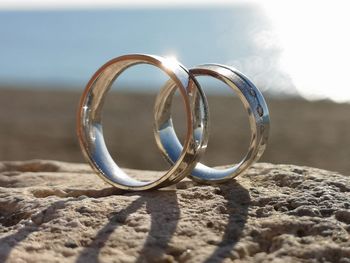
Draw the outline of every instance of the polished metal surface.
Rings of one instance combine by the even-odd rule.
[[[258,160],[263,153],[265,149],[268,138],[270,122],[268,108],[262,94],[249,79],[236,69],[227,66],[215,64],[204,64],[189,70],[195,76],[207,75],[222,81],[237,93],[248,113],[251,131],[251,139],[248,151],[240,163],[232,165],[225,169],[218,169],[212,168],[200,163],[197,164],[190,175],[192,179],[204,183],[220,183],[231,179],[242,173],[245,170],[253,163]],[[175,82],[169,81],[164,85],[162,90],[157,97],[155,109],[155,123],[156,127],[161,127],[161,129],[155,129],[155,135],[158,146],[165,158],[171,163],[175,163],[181,155],[183,148],[177,136],[173,126],[171,115],[171,105],[176,86]],[[194,129],[194,136],[199,139],[203,138],[203,128],[198,130]],[[207,103],[204,95],[196,102]],[[204,137],[205,143],[202,144],[204,150],[207,145],[207,133]],[[203,115],[202,111],[196,113]]]
[[[91,165],[102,179],[114,186],[121,189],[130,190],[144,190],[157,188],[166,186],[179,181],[191,172],[194,167],[197,163],[201,153],[206,146],[207,138],[208,112],[205,97],[199,85],[193,76],[180,64],[176,61],[163,58],[151,55],[134,54],[123,56],[113,59],[105,64],[96,72],[88,83],[80,101],[77,120],[77,132],[80,144],[85,156]],[[185,105],[187,131],[183,146],[180,151],[176,151],[176,158],[172,159],[172,167],[161,177],[154,181],[140,181],[130,177],[119,167],[110,155],[106,146],[103,135],[102,122],[102,113],[105,97],[112,84],[125,69],[137,64],[149,64],[159,68],[165,72],[170,78],[170,82],[180,91]],[[155,124],[155,130],[162,134],[167,127],[172,127],[170,118],[170,124],[163,120],[163,113],[157,110],[154,113],[158,121]],[[161,92],[155,108],[160,109],[167,103],[161,98],[165,96]],[[162,142],[166,145],[166,140],[161,138]],[[140,150],[145,151],[141,144]]]

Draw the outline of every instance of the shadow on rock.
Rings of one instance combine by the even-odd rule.
[[[8,258],[12,250],[33,233],[39,231],[39,225],[46,222],[45,215],[47,214],[51,214],[51,215],[55,214],[56,210],[63,208],[65,203],[71,200],[64,201],[60,200],[51,204],[51,205],[39,213],[32,216],[33,223],[26,225],[18,230],[16,233],[7,236],[0,239],[0,262],[5,262]],[[18,217],[12,223],[7,220],[6,223],[10,225],[14,225],[18,223]],[[25,218],[29,217],[27,214]],[[49,211],[51,213],[46,213]]]
[[[146,241],[138,254],[137,263],[148,262],[161,261],[167,252],[170,241],[174,235],[180,219],[180,210],[177,197],[177,192],[174,190],[161,190],[156,191],[136,193],[139,197],[124,209],[112,213],[110,218],[107,224],[103,226],[93,238],[91,242],[79,255],[76,262],[80,263],[84,262],[99,262],[99,254],[110,238],[113,232],[119,227],[127,224],[128,218],[131,214],[135,213],[144,206],[146,207],[146,213],[151,217],[151,225],[147,235]],[[233,249],[235,245],[240,239],[247,217],[250,200],[248,191],[235,181],[223,185],[212,188],[215,194],[224,196],[226,202],[226,206],[221,212],[228,215],[228,222],[223,233],[222,240],[217,244],[215,251],[204,262],[219,262],[228,257],[232,257]],[[56,210],[64,208],[64,203],[71,200],[63,201],[61,200],[52,204],[40,213],[36,220],[32,215],[33,221],[37,220],[41,221],[34,224],[26,225],[15,233],[0,239],[0,261],[5,262],[12,250],[33,233],[39,230],[39,225],[47,219],[45,215],[48,214],[52,215],[56,214]],[[134,195],[134,193],[126,193],[126,195]],[[51,211],[47,214],[45,211]]]
[[[114,214],[110,220],[97,234],[93,239],[92,243],[82,252],[76,262],[80,263],[87,262],[99,262],[99,256],[100,250],[104,247],[110,236],[118,227],[126,223],[127,217],[145,205],[147,214],[151,216],[151,226],[144,244],[139,253],[139,257],[134,261],[138,263],[162,261],[164,255],[167,251],[168,245],[176,230],[180,217],[180,211],[177,199],[177,195],[175,191],[154,191],[148,192],[137,193],[141,196],[124,209]],[[234,247],[240,238],[247,219],[250,197],[248,191],[235,181],[222,185],[216,188],[216,194],[222,195],[226,201],[226,208],[224,212],[228,214],[228,222],[223,233],[222,239],[217,245],[216,249],[204,262],[222,262],[225,258],[230,257]]]
[[[162,258],[163,255],[168,246],[168,244],[175,231],[180,216],[180,212],[175,191],[161,191],[145,192],[139,193],[141,196],[124,209],[114,214],[107,224],[101,229],[93,239],[92,243],[83,250],[76,261],[77,263],[94,262],[99,262],[99,256],[100,250],[104,247],[110,236],[117,228],[125,223],[128,216],[134,213],[144,205],[146,205],[146,211],[151,217],[151,226],[147,238],[136,262],[150,262]]]
[[[235,181],[230,182],[219,186],[219,191],[216,192],[222,195],[225,199],[227,201],[226,206],[226,212],[229,216],[228,222],[225,228],[222,239],[215,250],[204,262],[209,263],[218,262],[222,262],[225,258],[230,257],[234,247],[240,238],[247,219],[250,202],[250,196],[248,190],[243,187]]]

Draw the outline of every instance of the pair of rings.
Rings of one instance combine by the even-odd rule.
[[[101,178],[117,188],[137,191],[164,187],[178,182],[188,175],[194,180],[204,183],[220,183],[231,179],[244,171],[262,155],[267,143],[269,128],[269,115],[268,108],[262,94],[247,77],[234,68],[223,65],[213,64],[200,65],[189,70],[176,61],[152,55],[138,54],[131,54],[118,57],[104,64],[92,77],[88,83],[80,101],[77,122],[77,133],[82,150],[87,160]],[[168,75],[169,79],[162,88],[156,99],[154,110],[154,133],[157,145],[163,155],[172,165],[170,169],[159,178],[153,181],[139,181],[126,174],[115,162],[109,153],[104,140],[102,125],[102,111],[105,98],[113,83],[124,70],[138,64],[149,64],[159,68]],[[214,169],[198,162],[207,146],[209,131],[209,113],[207,99],[201,87],[197,81],[196,76],[208,75],[222,81],[237,93],[248,113],[251,133],[250,145],[247,153],[240,163],[231,165],[224,169]],[[184,102],[186,117],[186,137],[182,146],[177,136],[172,122],[171,111],[172,99],[177,88],[179,90]]]

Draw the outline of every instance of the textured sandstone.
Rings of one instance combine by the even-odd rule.
[[[187,179],[179,183],[175,187],[156,191],[129,193],[112,188],[96,176],[86,164],[73,164],[51,161],[31,161],[29,162],[0,162],[0,262],[174,262],[228,262],[238,259],[242,262],[350,262],[350,178],[336,173],[312,168],[287,165],[256,164],[244,175],[229,183],[215,186],[198,185]],[[155,177],[159,172],[127,170],[137,177]]]

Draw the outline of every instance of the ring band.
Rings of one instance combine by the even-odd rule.
[[[189,174],[197,163],[200,156],[205,146],[207,136],[208,113],[206,100],[199,99],[205,97],[199,85],[194,77],[189,73],[187,69],[178,62],[151,55],[134,54],[118,57],[111,60],[102,66],[93,76],[88,83],[80,101],[77,120],[77,132],[81,148],[85,156],[91,165],[102,179],[114,186],[121,189],[130,190],[145,190],[163,187],[179,181]],[[179,90],[185,105],[187,131],[183,149],[177,153],[177,159],[172,162],[173,166],[161,177],[153,181],[140,181],[130,177],[116,164],[110,155],[106,146],[103,135],[102,122],[102,109],[104,104],[105,96],[113,83],[124,70],[136,64],[149,64],[159,68],[163,71],[170,77],[171,81]],[[155,111],[158,121],[162,118],[160,112]],[[163,129],[155,124],[156,130],[161,130]]]
[[[248,113],[251,131],[251,139],[249,148],[247,153],[240,163],[236,164],[224,169],[218,169],[212,168],[200,163],[198,163],[191,173],[191,178],[202,183],[218,183],[226,181],[240,174],[245,170],[253,163],[258,160],[263,153],[265,149],[268,138],[269,126],[269,115],[268,108],[262,94],[249,79],[236,69],[227,66],[216,64],[204,64],[188,70],[195,76],[207,75],[222,81],[237,93]],[[177,137],[172,122],[170,110],[176,86],[174,82],[168,81],[164,86],[158,96],[155,111],[163,114],[154,116],[156,125],[167,124],[167,131],[165,136],[160,132],[155,132],[156,139],[158,147],[163,155],[170,163],[174,163],[179,157],[182,150],[182,145]],[[208,138],[204,138],[205,142],[202,146],[205,147]],[[206,103],[205,98],[201,97],[202,103]]]

